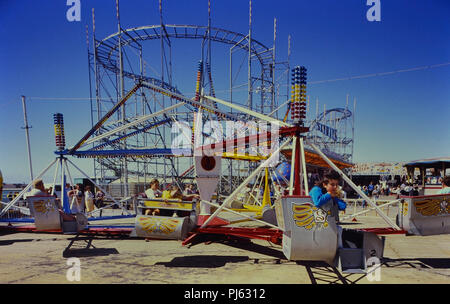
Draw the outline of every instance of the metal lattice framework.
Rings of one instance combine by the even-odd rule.
[[[251,47],[251,56],[256,57],[260,67],[260,72],[259,76],[252,77],[252,80],[261,82],[260,86],[257,87],[261,89],[261,104],[254,110],[263,110],[264,107],[270,106],[273,111],[275,105],[271,94],[265,92],[271,92],[273,87],[273,58],[272,49],[253,39],[249,45],[247,35],[230,31],[223,29],[204,26],[186,25],[152,25],[127,29],[122,31],[122,37],[119,44],[119,32],[113,34],[100,41],[97,46],[97,53],[98,63],[107,69],[115,73],[119,73],[118,60],[119,62],[118,50],[119,46],[124,47],[128,45],[133,45],[139,49],[142,48],[141,42],[149,40],[174,39],[209,39],[210,41],[227,44],[240,49],[247,53]],[[147,78],[146,81],[149,81],[159,86],[169,89],[173,89],[171,86],[155,78]],[[123,71],[124,76],[135,79],[142,77],[127,71]]]
[[[319,114],[309,125],[310,131],[307,138],[316,145],[323,151],[327,152],[328,155],[336,157],[345,161],[351,161],[353,152],[353,142],[354,120],[353,113],[347,108],[332,108],[334,109],[329,109]]]
[[[171,124],[180,120],[193,123],[193,113],[198,109],[186,103],[184,107],[178,107],[147,120],[132,125],[129,130],[124,130],[119,134],[115,134],[117,129],[135,122],[147,115],[155,114],[175,105],[177,101],[167,94],[161,94],[144,86],[135,87],[137,83],[146,83],[180,95],[181,93],[173,82],[173,60],[172,51],[174,39],[201,40],[201,57],[193,59],[204,63],[200,86],[205,91],[209,86],[209,95],[215,97],[211,64],[211,42],[229,46],[230,69],[229,74],[229,101],[234,103],[233,94],[238,71],[233,70],[233,56],[248,61],[247,100],[240,99],[240,103],[255,111],[278,117],[277,98],[285,94],[274,94],[279,86],[274,84],[275,64],[274,47],[270,48],[244,34],[209,26],[163,24],[161,15],[161,24],[122,29],[118,17],[118,31],[101,40],[95,38],[95,18],[93,14],[93,52],[88,51],[92,104],[92,125],[98,122],[128,94],[127,101],[123,103],[121,110],[116,112],[92,134],[96,137],[104,135],[98,142],[86,142],[92,145],[91,150],[105,151],[135,149],[147,150],[158,149],[167,151],[173,138],[171,131]],[[104,152],[104,156],[94,157],[94,167],[95,177],[105,183],[109,180],[120,178],[124,187],[124,194],[128,193],[127,186],[130,176],[134,176],[145,181],[151,177],[161,178],[169,182],[176,181],[186,172],[192,172],[192,160],[169,157],[165,154],[156,153],[152,155],[143,153],[147,157],[111,157],[114,153]],[[234,169],[232,160],[228,160],[227,190],[233,189],[233,183],[238,183],[242,178],[238,175],[247,173],[254,164],[236,164]],[[211,107],[205,111],[205,119],[223,119],[225,115],[218,115],[214,111],[219,105],[209,100],[204,100]],[[249,119],[245,114],[233,114],[240,119]],[[154,67],[160,60],[161,71],[157,72]],[[150,64],[143,57],[153,54]],[[89,157],[79,151],[77,157]],[[145,48],[153,40],[152,48]],[[159,46],[155,48],[155,43],[159,41]],[[159,52],[161,57],[153,56]]]

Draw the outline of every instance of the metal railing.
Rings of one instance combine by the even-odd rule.
[[[370,212],[375,210],[375,215],[378,215],[378,213],[374,207],[370,207],[367,203],[365,204],[365,199],[343,199],[348,204],[346,210],[348,211],[353,210],[352,214],[342,216],[341,219],[346,219],[353,218],[357,216],[365,214],[366,216]],[[396,216],[398,213],[399,204],[401,203],[402,199],[389,200],[390,199],[379,199],[374,201],[379,209],[386,208],[386,215],[389,216],[389,211],[394,207],[396,211],[395,214]],[[362,209],[364,210],[357,211],[357,209]]]
[[[9,210],[4,214],[0,217],[0,222],[11,221],[19,221],[17,222],[23,221],[27,221],[27,222],[33,219],[33,218],[28,207],[24,207],[26,206],[26,202],[22,200],[17,203],[19,205],[17,206],[15,205],[11,206]],[[0,211],[5,207],[9,204],[8,203],[0,201]]]

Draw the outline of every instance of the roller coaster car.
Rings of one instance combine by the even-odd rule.
[[[197,203],[191,201],[169,200],[160,200],[156,199],[148,200],[144,199],[142,200],[138,200],[137,212],[135,222],[135,227],[130,235],[133,237],[140,237],[160,239],[174,239],[181,240],[185,238],[189,232],[193,230],[197,222]],[[160,215],[145,215],[145,210],[149,210],[160,209]]]

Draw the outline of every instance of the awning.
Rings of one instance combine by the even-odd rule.
[[[406,167],[410,167],[427,168],[450,168],[450,157],[440,157],[442,158],[437,158],[423,159],[412,161],[403,165]]]
[[[331,168],[326,161],[322,159],[322,157],[315,152],[311,150],[305,148],[304,150],[305,154],[305,160],[308,165],[312,165],[324,168]],[[353,164],[327,155],[328,158],[340,169],[349,168],[353,166]],[[281,151],[282,154],[289,159],[291,159],[292,154],[292,150],[291,149],[287,149]]]

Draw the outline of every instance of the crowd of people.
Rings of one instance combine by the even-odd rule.
[[[419,185],[419,179],[414,182],[410,182],[403,180],[399,182],[394,185],[390,185],[386,183],[378,183],[374,185],[372,181],[367,185],[363,185],[359,186],[364,193],[370,197],[388,196],[390,195],[398,197],[401,196],[414,196],[423,195],[423,194]],[[439,178],[439,182],[443,188],[436,192],[436,194],[445,194],[450,193],[450,176],[447,176]]]
[[[98,188],[94,195],[93,188],[89,185],[84,186],[81,184],[77,184],[73,186],[66,184],[65,188],[69,201],[70,207],[70,211],[72,214],[81,213],[88,213],[93,211],[97,208],[100,209],[100,216],[102,216],[102,207],[104,207],[105,193]],[[161,191],[159,181],[156,179],[152,179],[147,190],[139,195],[142,198],[153,199],[176,200],[189,201],[199,198],[198,190],[194,188],[194,184],[186,184],[184,191],[180,190],[177,185],[173,184],[169,185],[165,190]],[[60,200],[52,187],[45,188],[43,181],[38,179],[33,182],[33,189],[25,195],[25,199],[28,196],[54,196],[56,199],[56,203],[59,209],[63,209],[63,207]],[[147,209],[146,214],[158,215],[162,212],[158,209]]]
[[[332,202],[337,206],[339,210],[345,210],[346,206],[342,199],[346,197],[346,192],[339,184],[340,180],[340,176],[335,173],[325,174],[323,178],[315,182],[309,194],[317,207],[320,207],[326,203]],[[94,211],[96,206],[100,211],[100,217],[104,205],[105,193],[99,189],[94,193],[90,185],[86,185],[83,190],[83,185],[79,184],[72,186],[66,183],[66,190],[70,205],[70,212],[74,214]],[[198,191],[193,184],[186,184],[183,191],[174,183],[167,185],[165,190],[161,190],[158,179],[152,179],[149,185],[149,188],[139,195],[142,198],[147,198],[146,203],[152,199],[159,200],[167,200],[190,201],[200,198]],[[360,185],[359,187],[367,196],[376,198],[393,195],[397,198],[400,196],[416,196],[420,194],[418,185],[404,182],[398,185],[391,186],[386,183],[376,183],[371,182],[367,185]],[[33,188],[26,196],[55,196],[58,208],[62,209],[61,202],[51,187],[46,189],[42,180],[38,179],[33,182]],[[442,179],[442,188],[438,193],[445,194],[450,192],[450,176],[447,176]],[[166,215],[163,211],[156,208],[146,208],[145,215]],[[255,191],[257,197],[263,196],[263,189],[259,187],[255,186],[253,190],[249,186],[245,189],[250,192]],[[270,197],[275,196],[272,190]],[[276,192],[283,192],[278,188]]]
[[[67,183],[66,188],[67,194],[69,198],[71,213],[79,213],[90,212],[94,211],[96,206],[100,211],[100,217],[102,214],[102,209],[101,209],[104,205],[105,193],[100,189],[96,189],[98,190],[94,194],[90,185],[86,185],[83,190],[83,185],[77,183],[75,186],[71,186]]]
[[[413,183],[403,182],[401,184],[397,185],[390,186],[389,184],[385,183],[381,184],[379,183],[375,184],[371,182],[367,185],[359,185],[360,189],[369,197],[373,197],[377,199],[381,196],[394,196],[397,198],[400,196],[418,196],[420,193],[418,185]]]
[[[83,188],[83,184],[77,184],[74,186],[69,185],[71,184],[66,184],[65,188],[67,195],[69,199],[70,209],[72,214],[88,212],[93,212],[96,206],[99,209],[103,207],[104,203],[105,194],[102,190],[98,189],[94,195],[91,186],[87,185]],[[54,196],[57,205],[59,209],[62,209],[63,207],[60,199],[55,192],[52,187],[45,188],[43,181],[40,179],[38,179],[33,182],[33,186],[32,190],[27,193],[24,197],[33,196],[42,196],[46,197],[50,196]]]

